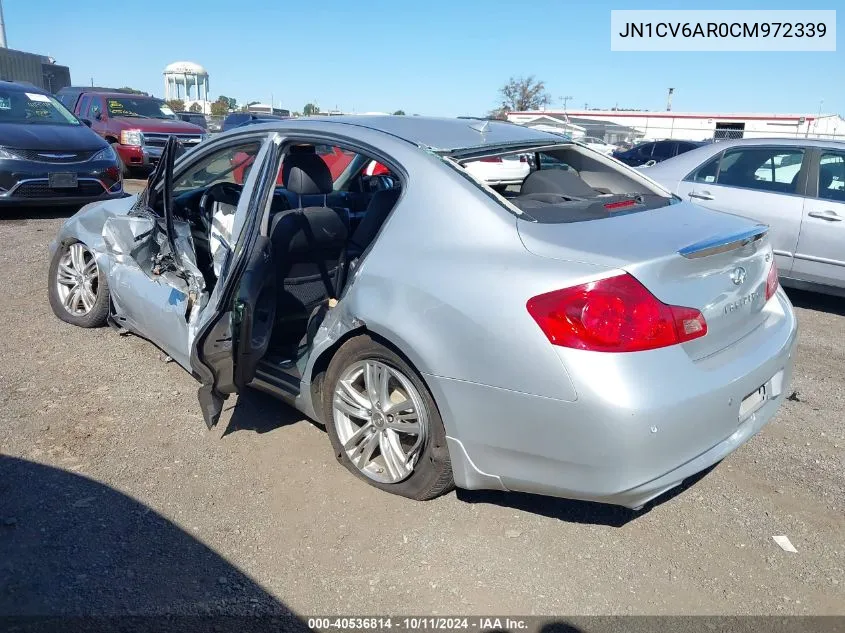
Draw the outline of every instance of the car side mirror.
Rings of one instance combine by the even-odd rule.
[[[92,126],[92,122],[91,120],[86,118],[82,118],[81,121],[81,122],[90,128]]]
[[[103,113],[99,111],[95,113],[95,119],[100,120],[104,119],[103,118]]]

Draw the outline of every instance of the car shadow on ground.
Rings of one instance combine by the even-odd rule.
[[[686,479],[678,486],[668,491],[639,510],[632,510],[624,507],[594,502],[564,499],[524,493],[478,490],[457,490],[458,499],[470,503],[481,503],[501,506],[544,516],[566,522],[613,527],[619,528],[683,493],[710,473],[718,463]]]
[[[227,426],[223,433],[223,437],[238,431],[253,431],[260,434],[267,433],[279,428],[302,421],[306,421],[316,425],[305,417],[302,413],[286,403],[266,393],[253,389],[246,389],[237,399],[228,401],[224,407],[224,411],[231,410],[232,414]]]
[[[19,206],[3,209],[0,213],[0,221],[5,225],[24,225],[30,220],[43,220],[68,218],[75,214],[83,205],[64,205],[60,206]]]
[[[108,628],[122,622],[107,616],[140,616],[138,630],[171,630],[162,616],[190,616],[198,630],[255,630],[276,621],[275,630],[308,630],[304,623],[288,608],[228,561],[149,507],[108,486],[70,472],[29,461],[0,455],[0,628],[4,628],[10,617],[36,616],[63,619],[67,617],[106,616],[99,626],[81,628]],[[37,628],[32,621],[24,620],[22,631]]]
[[[845,298],[813,292],[789,288],[786,291],[788,297],[794,306],[799,308],[845,316]]]
[[[659,505],[664,504],[693,486],[716,467],[718,463],[684,480],[682,484],[658,497],[637,511],[618,506],[593,502],[570,500],[526,493],[485,490],[456,490],[457,499],[468,503],[480,503],[500,506],[537,514],[567,522],[621,527]],[[260,434],[300,422],[310,423],[325,432],[323,425],[309,419],[291,406],[263,392],[248,388],[236,401],[226,405],[224,411],[232,410],[232,414],[222,437],[238,431],[252,431]]]

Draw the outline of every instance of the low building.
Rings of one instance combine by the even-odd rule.
[[[47,56],[5,48],[0,48],[0,80],[24,83],[28,83],[53,93],[64,87],[71,85],[69,67],[56,64],[54,60]]]
[[[290,110],[282,108],[274,107],[269,104],[261,103],[253,103],[246,106],[246,111],[258,114],[271,114],[276,116],[287,117],[291,116]]]
[[[745,138],[785,137],[798,138],[839,138],[845,141],[845,120],[837,114],[826,114],[706,113],[600,110],[546,111],[514,112],[508,113],[508,120],[525,125],[531,125],[542,117],[544,123],[551,119],[585,128],[587,136],[603,138],[608,142],[615,143],[626,141],[668,139],[699,140]]]

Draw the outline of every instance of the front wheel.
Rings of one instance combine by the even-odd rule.
[[[444,426],[430,393],[415,370],[395,352],[365,336],[350,340],[341,347],[330,362],[323,386],[323,400],[327,431],[337,459],[356,476],[385,491],[418,500],[431,499],[451,490],[454,485]]]
[[[84,244],[80,242],[61,245],[56,251],[51,261],[48,276],[48,295],[51,308],[58,318],[68,323],[87,328],[105,325],[108,315],[110,297],[105,273],[100,270],[93,252]]]

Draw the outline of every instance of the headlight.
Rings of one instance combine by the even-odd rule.
[[[110,144],[92,157],[90,160],[95,161],[112,161],[112,162],[116,160],[116,154],[114,150]]]
[[[141,130],[135,129],[129,130],[122,130],[120,134],[120,144],[130,146],[143,146],[143,135]]]
[[[20,160],[19,157],[10,151],[0,146],[0,159],[5,159]]]

